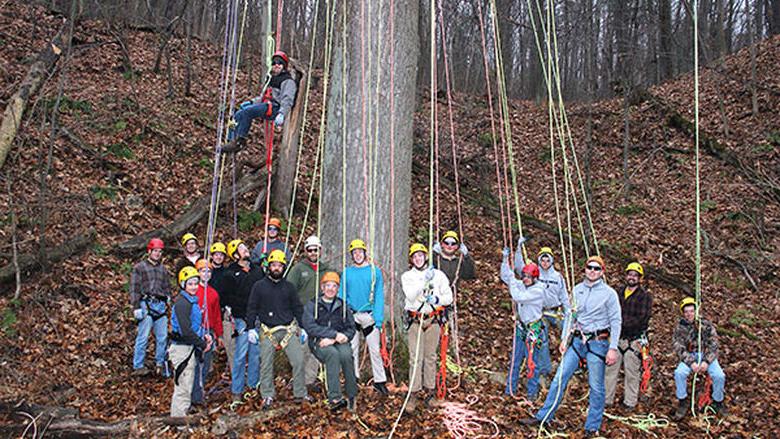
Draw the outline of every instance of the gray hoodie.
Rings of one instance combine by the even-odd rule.
[[[564,277],[555,269],[553,255],[549,255],[551,263],[550,269],[544,270],[541,265],[541,255],[538,259],[539,270],[540,272],[539,283],[544,286],[544,297],[543,308],[555,308],[559,306],[563,307],[564,315],[568,314],[570,309],[570,304]],[[515,254],[515,268],[519,274],[525,265],[522,254],[519,249]]]

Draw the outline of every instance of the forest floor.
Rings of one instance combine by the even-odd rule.
[[[20,252],[35,252],[40,234],[37,220],[46,213],[45,238],[54,246],[93,227],[98,236],[88,250],[24,280],[19,300],[13,299],[13,282],[0,289],[0,333],[4,341],[0,362],[0,401],[76,408],[80,418],[111,422],[138,416],[139,425],[128,434],[139,437],[177,435],[171,428],[144,429],[143,419],[167,415],[173,386],[170,380],[130,377],[135,328],[125,289],[134,259],[117,256],[111,249],[119,243],[170,221],[194,199],[210,191],[221,49],[193,40],[193,96],[183,96],[184,40],[172,39],[174,96],[168,98],[165,65],[159,74],[152,71],[158,40],[152,32],[126,31],[126,42],[134,72],[123,71],[120,46],[104,22],[84,21],[76,27],[72,58],[49,79],[26,116],[16,144],[2,170],[4,187],[0,191],[0,266],[11,261],[11,208],[18,219],[17,236]],[[701,151],[702,224],[705,246],[702,257],[703,314],[719,328],[721,347],[719,360],[727,376],[728,419],[694,418],[652,430],[657,436],[772,437],[778,429],[780,381],[779,337],[780,211],[777,195],[755,183],[756,175],[779,181],[780,173],[780,37],[758,44],[758,115],[750,112],[749,55],[746,49],[724,60],[722,67],[701,69],[701,132],[738,157],[725,160]],[[623,101],[613,100],[569,106],[568,112],[578,155],[583,156],[588,113],[592,115],[594,145],[590,160],[593,224],[599,239],[610,247],[663,270],[691,287],[694,283],[694,171],[693,136],[671,120],[670,110],[693,120],[693,85],[689,74],[647,91],[656,98],[639,98],[630,106],[630,192],[622,194]],[[506,397],[487,371],[506,372],[511,346],[510,298],[498,277],[502,231],[494,190],[494,157],[486,98],[457,94],[454,99],[454,129],[458,147],[464,238],[476,260],[477,279],[463,284],[458,298],[462,384],[447,397],[453,401],[479,400],[470,409],[495,422],[502,436],[533,437],[537,432],[516,422],[531,413],[531,405]],[[406,374],[398,353],[395,378],[400,390],[381,400],[367,385],[360,390],[358,421],[347,413],[331,415],[322,404],[307,404],[238,432],[243,437],[362,437],[387,435],[402,404]],[[554,224],[555,220],[546,108],[533,102],[511,101],[510,110],[522,213]],[[0,102],[4,105],[20,83],[33,57],[59,29],[63,19],[36,7],[10,2],[0,13]],[[654,297],[651,339],[655,360],[652,388],[636,412],[667,418],[674,406],[673,373],[676,361],[669,345],[683,294],[678,286],[649,279],[646,283]],[[559,414],[556,430],[579,436],[587,407],[587,375],[575,377]],[[46,117],[62,80],[64,89],[59,123],[81,138],[91,154],[61,136],[54,141],[45,197],[41,197],[41,170],[50,146]],[[193,436],[209,438],[217,419],[229,411],[222,354],[209,384],[208,412]],[[440,413],[429,411],[401,418],[398,437],[448,437]],[[440,227],[458,228],[452,167],[442,160]],[[260,235],[262,217],[250,211],[255,193],[238,199],[240,235],[251,241]],[[428,104],[423,98],[415,118],[415,161],[427,167]],[[304,204],[317,132],[306,131],[299,205]],[[558,247],[555,235],[524,224],[531,256],[543,245]],[[644,433],[618,420],[606,420],[601,433],[608,437],[645,437]],[[414,174],[413,204],[427,207],[428,175]],[[608,280],[617,288],[622,282],[622,260],[606,251]],[[427,228],[427,209],[413,209],[411,233]],[[0,413],[0,426],[18,425],[25,419],[12,411]],[[260,409],[258,399],[237,409],[242,417]],[[261,155],[261,141],[256,141],[242,155]],[[290,391],[280,390],[279,406],[292,404]],[[315,88],[309,107],[321,107],[322,95]],[[448,130],[442,129],[441,146],[449,154]],[[290,375],[282,370],[276,385],[286,387]],[[239,74],[240,89],[250,90],[246,73]],[[217,239],[229,239],[229,229],[218,230]],[[314,109],[309,127],[319,126]],[[230,212],[225,208],[223,224],[230,224]],[[205,222],[195,232],[203,236]],[[607,412],[623,416],[619,408]]]

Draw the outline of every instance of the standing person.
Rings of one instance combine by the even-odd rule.
[[[574,287],[574,294],[577,312],[567,315],[565,328],[571,328],[572,342],[568,343],[568,335],[564,337],[559,350],[563,356],[543,406],[533,418],[527,418],[520,421],[523,425],[535,425],[552,420],[560,404],[569,381],[583,359],[587,361],[589,389],[589,407],[584,428],[586,437],[597,436],[603,417],[605,397],[604,379],[605,367],[614,364],[617,360],[617,347],[621,329],[621,310],[617,294],[603,279],[605,265],[601,256],[592,256],[587,259],[585,266],[585,280]]]
[[[354,371],[352,351],[349,345],[350,339],[355,336],[356,332],[354,317],[341,298],[337,297],[340,280],[338,273],[329,270],[322,277],[321,285],[322,295],[307,302],[303,315],[304,325],[309,337],[308,341],[309,347],[314,356],[325,365],[326,369],[328,401],[332,411],[338,411],[345,407],[353,412],[355,405],[355,398],[358,392],[357,382]],[[343,372],[347,400],[343,398],[340,381],[341,372]]]
[[[687,379],[691,372],[702,374],[707,373],[712,381],[712,391],[713,409],[722,416],[728,416],[728,411],[725,405],[724,394],[726,377],[718,361],[719,351],[718,334],[713,324],[708,320],[699,317],[700,331],[696,323],[696,300],[692,297],[686,297],[681,301],[680,309],[682,316],[673,334],[672,345],[679,362],[674,374],[675,383],[678,406],[672,420],[679,421],[685,417],[690,407],[690,402],[687,391]]]
[[[550,247],[542,247],[539,251],[537,257],[537,262],[540,269],[540,276],[539,281],[544,287],[544,306],[543,311],[546,330],[549,333],[552,328],[559,330],[563,328],[563,317],[569,314],[571,308],[565,280],[562,274],[555,269],[553,252]]]
[[[215,242],[210,249],[210,258],[212,267],[211,276],[209,283],[216,291],[220,297],[224,294],[229,279],[226,275],[227,271],[227,263],[226,265],[227,251],[226,246],[221,242]],[[232,317],[228,311],[229,307],[226,307],[224,301],[220,300],[220,311],[222,318],[221,344],[224,348],[227,356],[227,361],[228,369],[226,379],[230,379],[230,371],[232,371],[235,346],[233,335],[234,330]]]
[[[465,244],[460,242],[458,234],[454,231],[450,230],[443,234],[441,243],[435,243],[432,249],[435,255],[433,259],[433,266],[446,274],[453,289],[457,289],[458,285],[461,280],[471,280],[475,278],[475,269],[473,260]]]
[[[327,264],[321,261],[320,255],[321,249],[321,242],[317,236],[311,235],[305,241],[304,246],[306,257],[293,266],[287,274],[286,278],[294,287],[298,293],[301,303],[307,303],[315,298],[318,294],[318,273],[324,273],[331,270]],[[309,348],[310,343],[303,343],[305,370],[305,382],[307,387],[311,390],[316,390],[317,377],[319,372],[319,363]]]
[[[510,293],[515,305],[519,319],[515,323],[512,359],[508,376],[505,394],[512,396],[516,393],[521,363],[527,359],[527,363],[529,378],[527,384],[527,399],[532,402],[538,397],[539,385],[539,378],[542,372],[547,373],[550,369],[549,343],[542,322],[542,311],[544,299],[544,287],[538,282],[539,270],[535,263],[531,263],[523,267],[520,282],[516,278],[514,272],[509,263],[510,248],[503,248],[503,258],[501,266],[501,280],[509,286]],[[518,246],[517,252],[523,252]]]
[[[195,364],[204,353],[210,351],[212,344],[212,337],[208,334],[204,334],[201,318],[202,314],[196,294],[199,283],[198,271],[193,267],[185,267],[179,272],[178,279],[181,290],[174,303],[172,315],[172,343],[168,351],[174,371],[174,387],[170,410],[170,417],[184,417],[190,408],[194,377]]]
[[[196,236],[191,233],[185,233],[180,240],[182,247],[182,255],[176,263],[175,269],[177,274],[183,267],[188,266],[195,267],[195,263],[202,257],[199,251],[199,243]]]
[[[274,250],[280,250],[284,252],[286,259],[290,259],[290,255],[285,242],[280,239],[280,232],[282,227],[280,218],[270,218],[268,222],[267,234],[266,238],[258,241],[253,249],[252,248],[250,259],[254,264],[265,264],[266,257]]]
[[[304,381],[303,353],[298,328],[302,326],[302,317],[303,307],[293,286],[283,278],[286,261],[284,253],[280,250],[274,250],[268,256],[268,276],[254,285],[250,296],[247,315],[251,328],[249,332],[250,343],[260,343],[261,366],[260,371],[260,391],[263,398],[263,410],[272,407],[275,394],[274,379],[274,358],[277,350],[283,349],[292,368],[293,396],[298,402],[313,401],[308,395]]]
[[[234,403],[242,403],[242,395],[247,388],[253,388],[258,385],[259,379],[260,356],[259,347],[256,342],[252,343],[247,332],[252,328],[247,319],[248,303],[252,288],[256,282],[263,279],[265,275],[258,265],[252,264],[249,259],[250,255],[249,249],[239,238],[228,243],[228,254],[234,261],[227,269],[227,285],[222,296],[227,311],[233,320],[234,328],[232,335],[235,341],[235,347],[231,380],[231,389]]]
[[[386,386],[386,374],[380,349],[384,311],[384,294],[383,277],[380,269],[375,264],[368,262],[367,247],[365,242],[359,239],[353,239],[348,248],[354,265],[345,268],[340,286],[339,297],[346,298],[348,306],[352,310],[356,325],[357,332],[351,341],[356,379],[360,378],[359,362],[360,350],[360,339],[362,334],[368,347],[375,391],[384,396],[388,396],[389,392]]]
[[[196,293],[198,300],[198,305],[202,311],[202,320],[203,332],[211,337],[219,345],[221,342],[223,328],[222,323],[222,316],[220,310],[220,298],[218,292],[211,286],[210,281],[212,277],[212,267],[204,258],[196,262],[196,268],[200,279]],[[212,364],[214,348],[203,354],[202,361],[196,362],[194,383],[192,395],[192,405],[204,405],[204,390]]]
[[[430,405],[435,396],[437,365],[439,358],[439,337],[442,325],[446,324],[445,308],[452,303],[452,292],[448,278],[443,272],[428,265],[428,250],[423,244],[415,243],[410,248],[409,255],[412,267],[401,276],[401,283],[405,298],[404,307],[407,313],[408,331],[408,343],[410,363],[409,370],[410,392],[412,392],[405,410],[408,414],[415,411],[418,399],[422,399]]]
[[[133,356],[133,376],[143,376],[149,373],[144,363],[149,336],[153,329],[156,344],[155,353],[156,371],[158,375],[169,376],[165,363],[165,356],[167,345],[167,330],[168,326],[167,311],[167,304],[170,299],[170,275],[162,263],[164,244],[160,238],[152,238],[147,244],[147,258],[134,266],[131,274],[129,291],[130,295],[130,303],[133,309],[133,315],[138,323],[138,327]]]
[[[622,314],[622,325],[620,338],[618,344],[618,355],[615,363],[607,367],[605,379],[606,396],[605,401],[607,407],[613,404],[620,367],[624,364],[624,391],[623,406],[628,410],[633,411],[637,404],[642,375],[642,347],[648,344],[647,332],[652,312],[652,298],[641,283],[644,272],[642,265],[636,262],[632,262],[625,268],[625,277],[626,285],[619,297]]]
[[[281,127],[289,115],[294,103],[298,85],[288,70],[289,59],[286,53],[282,51],[277,51],[272,55],[270,76],[266,88],[261,95],[241,104],[239,110],[233,116],[236,126],[235,130],[231,129],[228,136],[230,141],[222,148],[222,152],[238,152],[246,146],[248,134],[253,120],[259,118],[266,120],[273,120],[276,127]]]

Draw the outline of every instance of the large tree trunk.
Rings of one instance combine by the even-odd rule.
[[[367,71],[361,81],[361,39],[368,37],[360,34],[360,0],[347,0],[348,16],[346,49],[347,59],[344,63],[340,21],[336,30],[332,80],[328,97],[328,123],[324,158],[323,191],[320,204],[322,217],[321,230],[324,248],[324,257],[338,267],[347,260],[346,247],[351,239],[360,238],[367,242],[370,256],[384,271],[386,304],[390,294],[397,293],[400,274],[407,266],[413,122],[419,42],[418,38],[418,3],[412,0],[395,0],[394,35],[389,35],[389,1],[382,0],[372,8],[363,28],[371,31],[371,46],[365,53],[382,54],[378,67],[375,57],[371,73]],[[391,126],[391,98],[390,73],[394,66],[393,100],[394,116]],[[365,189],[366,173],[375,190],[373,196],[367,196]],[[363,129],[363,96],[366,100],[366,130]],[[393,43],[394,59],[390,57],[388,43]],[[367,201],[373,204],[373,216],[366,208]],[[342,85],[346,91],[345,99],[346,105],[342,105]],[[375,165],[369,169],[366,157]],[[346,215],[342,216],[343,202]],[[366,219],[373,221],[371,228]],[[342,231],[342,218],[346,228]]]
[[[273,172],[272,195],[274,206],[279,212],[285,213],[289,210],[291,203],[299,152],[299,142],[303,112],[306,85],[307,81],[307,72],[292,59],[290,72],[297,78],[301,78],[298,84],[297,98],[293,107],[285,122],[283,134],[278,150],[277,167]]]

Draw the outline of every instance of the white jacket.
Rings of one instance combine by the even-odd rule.
[[[420,270],[413,268],[403,273],[401,278],[402,288],[405,295],[405,310],[419,312],[426,314],[433,312],[436,307],[443,306],[448,306],[452,304],[453,298],[452,292],[449,281],[446,275],[443,271],[433,268],[434,276],[430,284],[431,293],[438,298],[437,304],[432,305],[426,302],[426,286],[425,275],[427,268]]]

